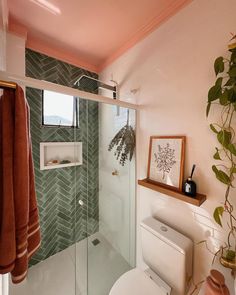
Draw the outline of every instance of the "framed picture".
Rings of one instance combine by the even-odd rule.
[[[181,191],[182,190],[182,186],[184,171],[185,144],[185,136],[151,136],[150,139],[149,153],[148,168],[148,180],[159,184],[165,186]]]

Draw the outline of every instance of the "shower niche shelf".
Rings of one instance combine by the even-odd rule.
[[[45,170],[61,168],[82,165],[82,142],[43,142],[41,143],[40,144],[40,170]],[[68,161],[68,163],[60,163],[63,161]],[[52,162],[54,161],[55,163]]]
[[[151,181],[146,178],[147,179],[138,180],[138,184],[145,187],[169,196],[183,201],[199,207],[206,199],[206,195],[197,193],[195,198],[187,196],[182,192],[175,190],[171,189],[171,188],[160,185]]]

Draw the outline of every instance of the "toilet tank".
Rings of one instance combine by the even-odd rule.
[[[192,277],[193,244],[193,242],[187,237],[161,222],[156,219],[150,217],[141,222],[142,248],[143,258],[146,264],[156,273],[169,285],[171,286],[173,295],[182,295],[186,294],[190,285],[190,281]]]

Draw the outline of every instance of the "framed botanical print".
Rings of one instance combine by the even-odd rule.
[[[173,189],[180,191],[182,190],[182,186],[184,171],[185,144],[186,139],[185,136],[151,136],[150,139],[149,153],[148,168],[148,180],[159,184],[165,186],[167,186]]]

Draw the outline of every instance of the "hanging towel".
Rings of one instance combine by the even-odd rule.
[[[29,260],[40,246],[40,233],[39,218],[36,197],[34,179],[34,173],[29,125],[29,107],[25,98],[23,91],[18,85],[16,89],[5,89],[0,99],[0,274],[11,273],[13,283],[19,283],[26,277],[27,273]]]

